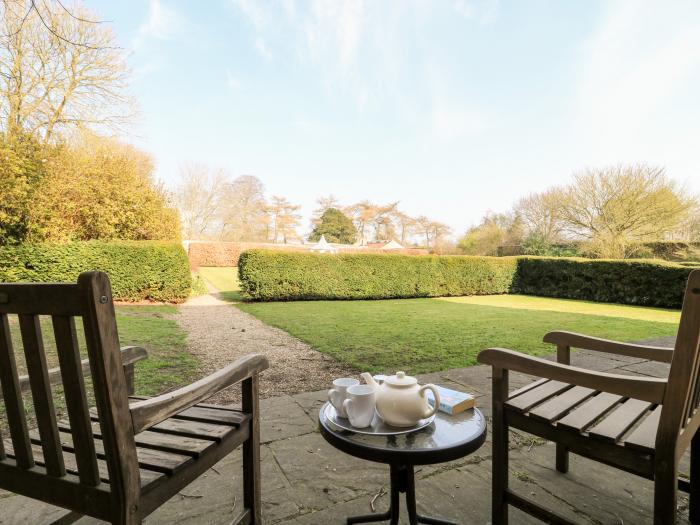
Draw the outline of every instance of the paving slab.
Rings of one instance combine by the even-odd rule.
[[[268,524],[313,525],[344,523],[346,516],[371,512],[370,503],[375,498],[375,509],[382,513],[388,506],[389,467],[347,456],[328,445],[318,432],[317,414],[327,395],[324,390],[262,400],[262,492],[264,521]],[[653,486],[651,482],[572,454],[570,473],[562,474],[554,469],[554,445],[520,431],[510,431],[510,482],[513,489],[581,524],[608,525],[651,524]],[[416,487],[419,513],[440,516],[466,525],[490,523],[491,475],[491,435],[489,430],[485,444],[472,455],[453,462],[416,468]],[[238,450],[230,455],[168,502],[145,520],[147,525],[171,525],[175,524],[212,525],[229,523],[235,508],[242,504],[241,456]],[[482,365],[421,376],[420,380],[474,392],[490,427],[491,369]],[[12,494],[0,491],[0,525],[49,523],[64,514],[63,510]],[[601,358],[597,352],[574,353],[573,362],[599,370],[613,370],[618,373],[658,376],[665,373],[663,366],[645,361]],[[510,523],[530,525],[540,522],[511,507]],[[678,507],[679,524],[687,523],[687,496],[679,492]],[[516,388],[534,380],[529,376],[511,373],[511,387]],[[687,453],[681,463],[680,472],[688,472]],[[83,525],[100,523],[84,517],[79,523]],[[400,523],[407,523],[403,507]]]
[[[383,486],[388,485],[388,466],[362,460],[339,452],[328,444],[318,432],[309,435],[278,441],[270,445],[276,460],[295,491],[303,507],[317,510],[364,495],[377,492]]]
[[[659,363],[648,361],[622,366],[617,370],[623,370],[639,374],[653,377],[666,378],[668,377],[670,369],[670,364],[666,363]]]
[[[307,412],[289,395],[285,395],[280,397],[264,399],[260,402],[261,412],[261,442],[266,443],[310,433],[315,431],[317,425]]]

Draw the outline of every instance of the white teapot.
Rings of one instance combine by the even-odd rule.
[[[430,417],[437,412],[440,402],[439,393],[436,387],[431,384],[419,386],[415,377],[408,376],[403,372],[399,371],[394,376],[387,376],[382,384],[378,384],[370,373],[365,372],[360,375],[367,384],[375,387],[376,410],[380,416],[387,424],[398,427],[409,427],[415,425],[419,420]],[[432,390],[436,402],[431,408],[425,396],[425,390]]]

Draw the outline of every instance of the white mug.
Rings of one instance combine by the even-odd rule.
[[[347,388],[359,384],[359,380],[352,378],[338,378],[333,381],[333,388],[328,393],[329,400],[335,409],[339,417],[343,418],[347,418],[347,414],[342,405],[346,398],[346,392]]]
[[[370,426],[374,416],[375,410],[375,388],[369,385],[355,385],[347,388],[346,393],[346,397],[343,406],[353,427],[364,428]]]

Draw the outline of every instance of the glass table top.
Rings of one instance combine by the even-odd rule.
[[[473,443],[477,449],[483,441],[486,430],[486,422],[484,416],[478,408],[470,409],[456,415],[450,415],[439,411],[432,424],[422,429],[410,433],[386,436],[361,434],[342,429],[326,417],[325,404],[320,408],[319,419],[319,424],[321,428],[349,446],[360,448],[370,448],[376,450],[384,450],[389,453],[398,451],[405,452],[421,452],[438,451],[452,448],[467,447]]]

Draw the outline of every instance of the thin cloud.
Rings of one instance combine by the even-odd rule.
[[[267,60],[271,60],[273,57],[272,53],[269,49],[265,41],[262,37],[258,36],[255,40],[255,47],[258,52],[262,56]]]
[[[184,19],[180,13],[173,8],[165,5],[159,0],[150,0],[148,14],[146,18],[139,27],[137,34],[132,43],[133,47],[137,48],[142,46],[146,40],[150,39],[165,40],[171,37],[180,31],[184,25]]]

